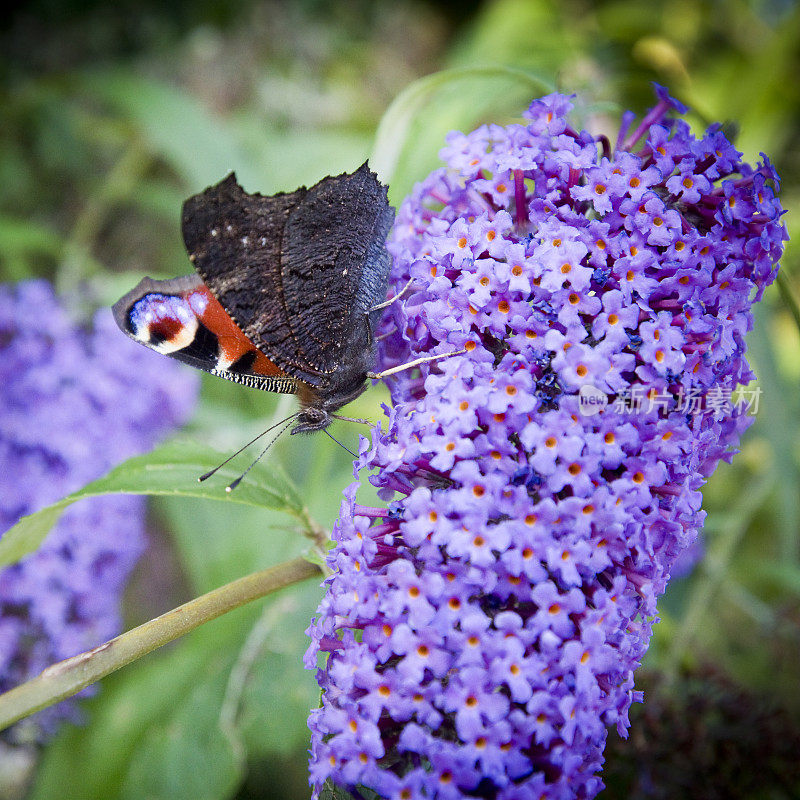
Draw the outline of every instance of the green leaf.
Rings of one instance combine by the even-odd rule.
[[[64,248],[64,242],[58,234],[44,226],[30,221],[0,215],[0,277],[5,281],[17,281],[30,277],[35,271],[35,265],[41,261],[41,255],[55,261],[60,257]]]
[[[226,493],[223,487],[241,473],[229,466],[221,468],[210,482],[198,483],[198,477],[217,466],[226,457],[199,443],[175,440],[148,454],[130,459],[112,470],[108,474],[57,502],[21,519],[17,524],[6,532],[0,542],[0,567],[12,564],[37,548],[57,521],[65,508],[83,498],[117,493],[192,497],[210,499],[281,511],[295,517],[309,533],[317,531],[296,489],[275,465],[259,463],[234,492]]]
[[[194,97],[174,87],[120,69],[115,71],[94,73],[82,79],[87,94],[103,98],[138,128],[152,154],[159,156],[170,164],[189,186],[198,188],[217,181],[227,173],[244,165],[247,161],[236,135],[226,119],[211,112]]]
[[[508,66],[463,66],[441,71],[418,79],[403,90],[390,105],[380,122],[370,162],[383,181],[391,184],[393,198],[399,198],[435,164],[436,154],[443,144],[446,132],[458,126],[473,127],[491,108],[504,107],[506,113],[518,113],[522,110],[517,103],[517,95],[529,98],[553,90],[550,84],[528,71]],[[412,164],[416,167],[403,166],[403,158],[413,156]]]
[[[770,559],[761,559],[748,565],[754,577],[765,583],[769,584],[769,588],[789,593],[800,598],[800,567],[793,563],[786,561],[777,561]]]
[[[43,225],[25,219],[21,219],[5,216],[0,216],[0,254],[5,258],[18,253],[41,253],[55,257],[60,256],[63,246],[63,239],[58,233]]]
[[[795,392],[779,373],[770,336],[766,309],[763,303],[754,308],[755,325],[748,337],[749,354],[763,390],[758,416],[751,435],[763,434],[770,443],[776,468],[774,489],[778,492],[775,508],[775,530],[780,558],[796,565],[799,539],[797,521],[800,516],[800,503],[797,492],[800,476],[795,455],[796,437],[790,434],[795,430],[798,408]]]
[[[296,530],[297,526],[293,519],[275,510],[239,505],[235,507],[219,502],[198,502],[195,498],[180,497],[156,498],[154,505],[157,515],[164,521],[181,561],[182,571],[189,581],[192,594],[202,594],[247,574],[305,555],[309,541]]]
[[[800,306],[795,296],[788,277],[783,269],[778,273],[776,283],[782,299],[790,313],[797,329],[800,331]]]
[[[70,503],[65,501],[60,502],[46,507],[31,515],[22,517],[19,522],[5,533],[0,541],[0,567],[4,567],[15,563],[31,552],[35,551],[58,521],[64,510]]]
[[[251,191],[266,193],[291,190],[300,185],[310,186],[326,176],[356,169],[365,159],[371,144],[371,133],[344,129],[308,128],[270,129],[262,118],[255,116],[245,116],[237,119],[237,132],[249,156],[248,163],[237,173],[243,185]]]
[[[234,748],[234,744],[221,728],[219,716],[219,697],[224,688],[224,675],[208,683],[202,683],[191,689],[165,722],[151,730],[150,735],[141,740],[129,764],[119,795],[122,800],[139,800],[145,796],[149,800],[214,800],[230,796],[242,778],[242,763]]]
[[[251,630],[248,639],[240,650],[237,662],[239,678],[229,682],[228,700],[237,701],[236,722],[251,761],[280,754],[287,755],[307,747],[309,736],[307,721],[309,710],[318,704],[320,691],[313,672],[302,667],[302,657],[309,643],[305,631],[318,604],[321,592],[321,587],[309,584],[299,587],[267,609]],[[234,669],[232,679],[238,674]]]
[[[151,758],[149,741],[166,731],[175,730],[178,736],[208,740],[216,737],[214,711],[196,723],[201,727],[188,731],[184,722],[199,689],[204,698],[204,704],[218,713],[224,686],[223,674],[230,668],[235,650],[259,611],[252,605],[237,610],[200,628],[169,650],[163,650],[103,680],[99,695],[83,705],[89,722],[83,727],[65,727],[45,751],[31,795],[31,800],[101,800],[120,797],[123,785],[131,786],[129,772]],[[230,763],[219,761],[220,767],[227,775]],[[166,771],[180,769],[180,764],[172,763]],[[212,704],[208,692],[217,699]]]
[[[555,75],[570,71],[570,65],[574,60],[586,57],[586,25],[575,25],[570,12],[561,4],[547,0],[496,0],[483,4],[465,27],[463,34],[455,39],[447,57],[447,66],[459,66],[494,63],[501,59],[502,63]],[[652,21],[648,7],[644,6],[645,15]]]

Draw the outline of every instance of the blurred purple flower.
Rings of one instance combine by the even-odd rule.
[[[197,391],[197,377],[134,344],[120,334],[108,310],[98,311],[92,331],[74,327],[46,281],[30,281],[0,289],[0,536],[21,518],[83,486],[126,458],[151,448],[158,439],[185,421],[193,409]],[[33,677],[51,664],[85,650],[119,633],[119,601],[128,576],[145,546],[144,497],[112,496],[83,500],[68,508],[40,548],[18,563],[0,570],[0,692]],[[11,739],[40,738],[54,731],[60,719],[78,717],[75,701],[65,701],[10,729]]]
[[[527,125],[485,126],[467,135],[452,132],[441,155],[448,166],[433,173],[402,203],[390,243],[397,289],[413,277],[415,289],[391,306],[384,321],[384,367],[465,348],[466,353],[392,376],[388,432],[376,427],[371,446],[364,441],[356,467],[369,470],[386,507],[365,507],[356,501],[357,482],[346,493],[328,561],[333,572],[311,633],[308,667],[328,656],[318,673],[323,705],[311,714],[311,781],[317,795],[326,782],[351,790],[365,787],[386,799],[491,797],[497,800],[592,798],[603,788],[599,774],[608,725],[626,735],[636,668],[647,648],[660,596],[678,557],[695,542],[703,517],[699,489],[720,459],[728,459],[751,418],[735,393],[752,378],[742,337],[752,326],[751,304],[774,278],[786,233],[776,195],[778,178],[768,161],[749,167],[716,126],[696,140],[685,123],[666,116],[685,109],[658,86],[658,104],[629,135],[634,116],[625,114],[616,147],[569,126],[570,98],[553,94],[530,105]]]

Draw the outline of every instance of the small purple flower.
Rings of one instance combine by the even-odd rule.
[[[569,123],[570,98],[556,94],[533,102],[525,126],[486,126],[470,134],[450,133],[442,156],[448,165],[418,185],[401,206],[389,245],[397,290],[413,277],[413,288],[389,308],[383,323],[383,361],[387,368],[423,355],[467,352],[391,376],[392,406],[385,431],[379,423],[370,443],[363,439],[355,472],[365,469],[386,507],[365,508],[355,503],[356,483],[349,489],[336,527],[327,590],[310,632],[309,668],[328,657],[318,674],[323,706],[311,714],[311,782],[317,795],[326,783],[390,798],[592,798],[603,788],[599,775],[608,726],[626,735],[630,703],[641,699],[632,678],[649,642],[659,596],[703,525],[699,488],[721,458],[729,458],[750,418],[730,398],[753,377],[744,356],[744,335],[752,326],[751,304],[774,278],[785,235],[772,165],[745,165],[717,126],[696,140],[686,124],[669,116],[686,110],[657,86],[658,103],[632,132],[633,115],[624,115],[616,151]]]
[[[81,487],[121,461],[152,446],[156,440],[186,420],[193,407],[198,383],[192,375],[134,345],[120,334],[108,311],[99,311],[91,331],[74,327],[46,282],[32,280],[13,287],[0,285],[0,432],[0,532],[4,532],[21,518]],[[20,562],[0,571],[0,692],[33,677],[53,663],[90,648],[120,632],[119,602],[127,577],[145,546],[142,497],[121,496],[86,499],[68,508],[40,548]],[[61,720],[80,716],[74,701],[66,701],[16,725],[8,735],[18,739],[47,736]]]

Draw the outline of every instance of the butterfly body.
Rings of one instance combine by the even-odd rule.
[[[367,375],[374,362],[373,328],[378,322],[378,306],[385,300],[390,259],[384,244],[394,217],[385,189],[365,164],[353,173],[325,178],[315,186],[269,197],[244,192],[233,174],[185,202],[181,219],[184,242],[197,274],[160,282],[146,278],[113,306],[117,325],[133,339],[155,350],[229,380],[268,391],[298,394],[301,407],[292,434],[325,429],[336,411],[363,392]]]

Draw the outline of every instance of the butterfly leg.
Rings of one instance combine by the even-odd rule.
[[[375,311],[389,306],[401,298],[411,286],[415,278],[411,278],[400,291],[391,298],[379,304],[372,307],[369,311]]]
[[[466,352],[465,348],[448,353],[423,357],[413,360],[404,364],[398,365],[378,373],[367,372],[367,377],[371,379],[380,379],[393,374],[415,367],[424,363],[447,358]]]
[[[412,277],[403,288],[403,289],[388,300],[374,306],[364,312],[365,319],[367,327],[369,343],[372,343],[375,339],[370,316],[372,312],[388,307],[401,298],[403,294],[407,291],[412,284],[414,280]]]
[[[360,418],[354,418],[332,413],[331,416],[335,419],[344,421],[372,426],[373,424],[372,422],[366,419]]]

